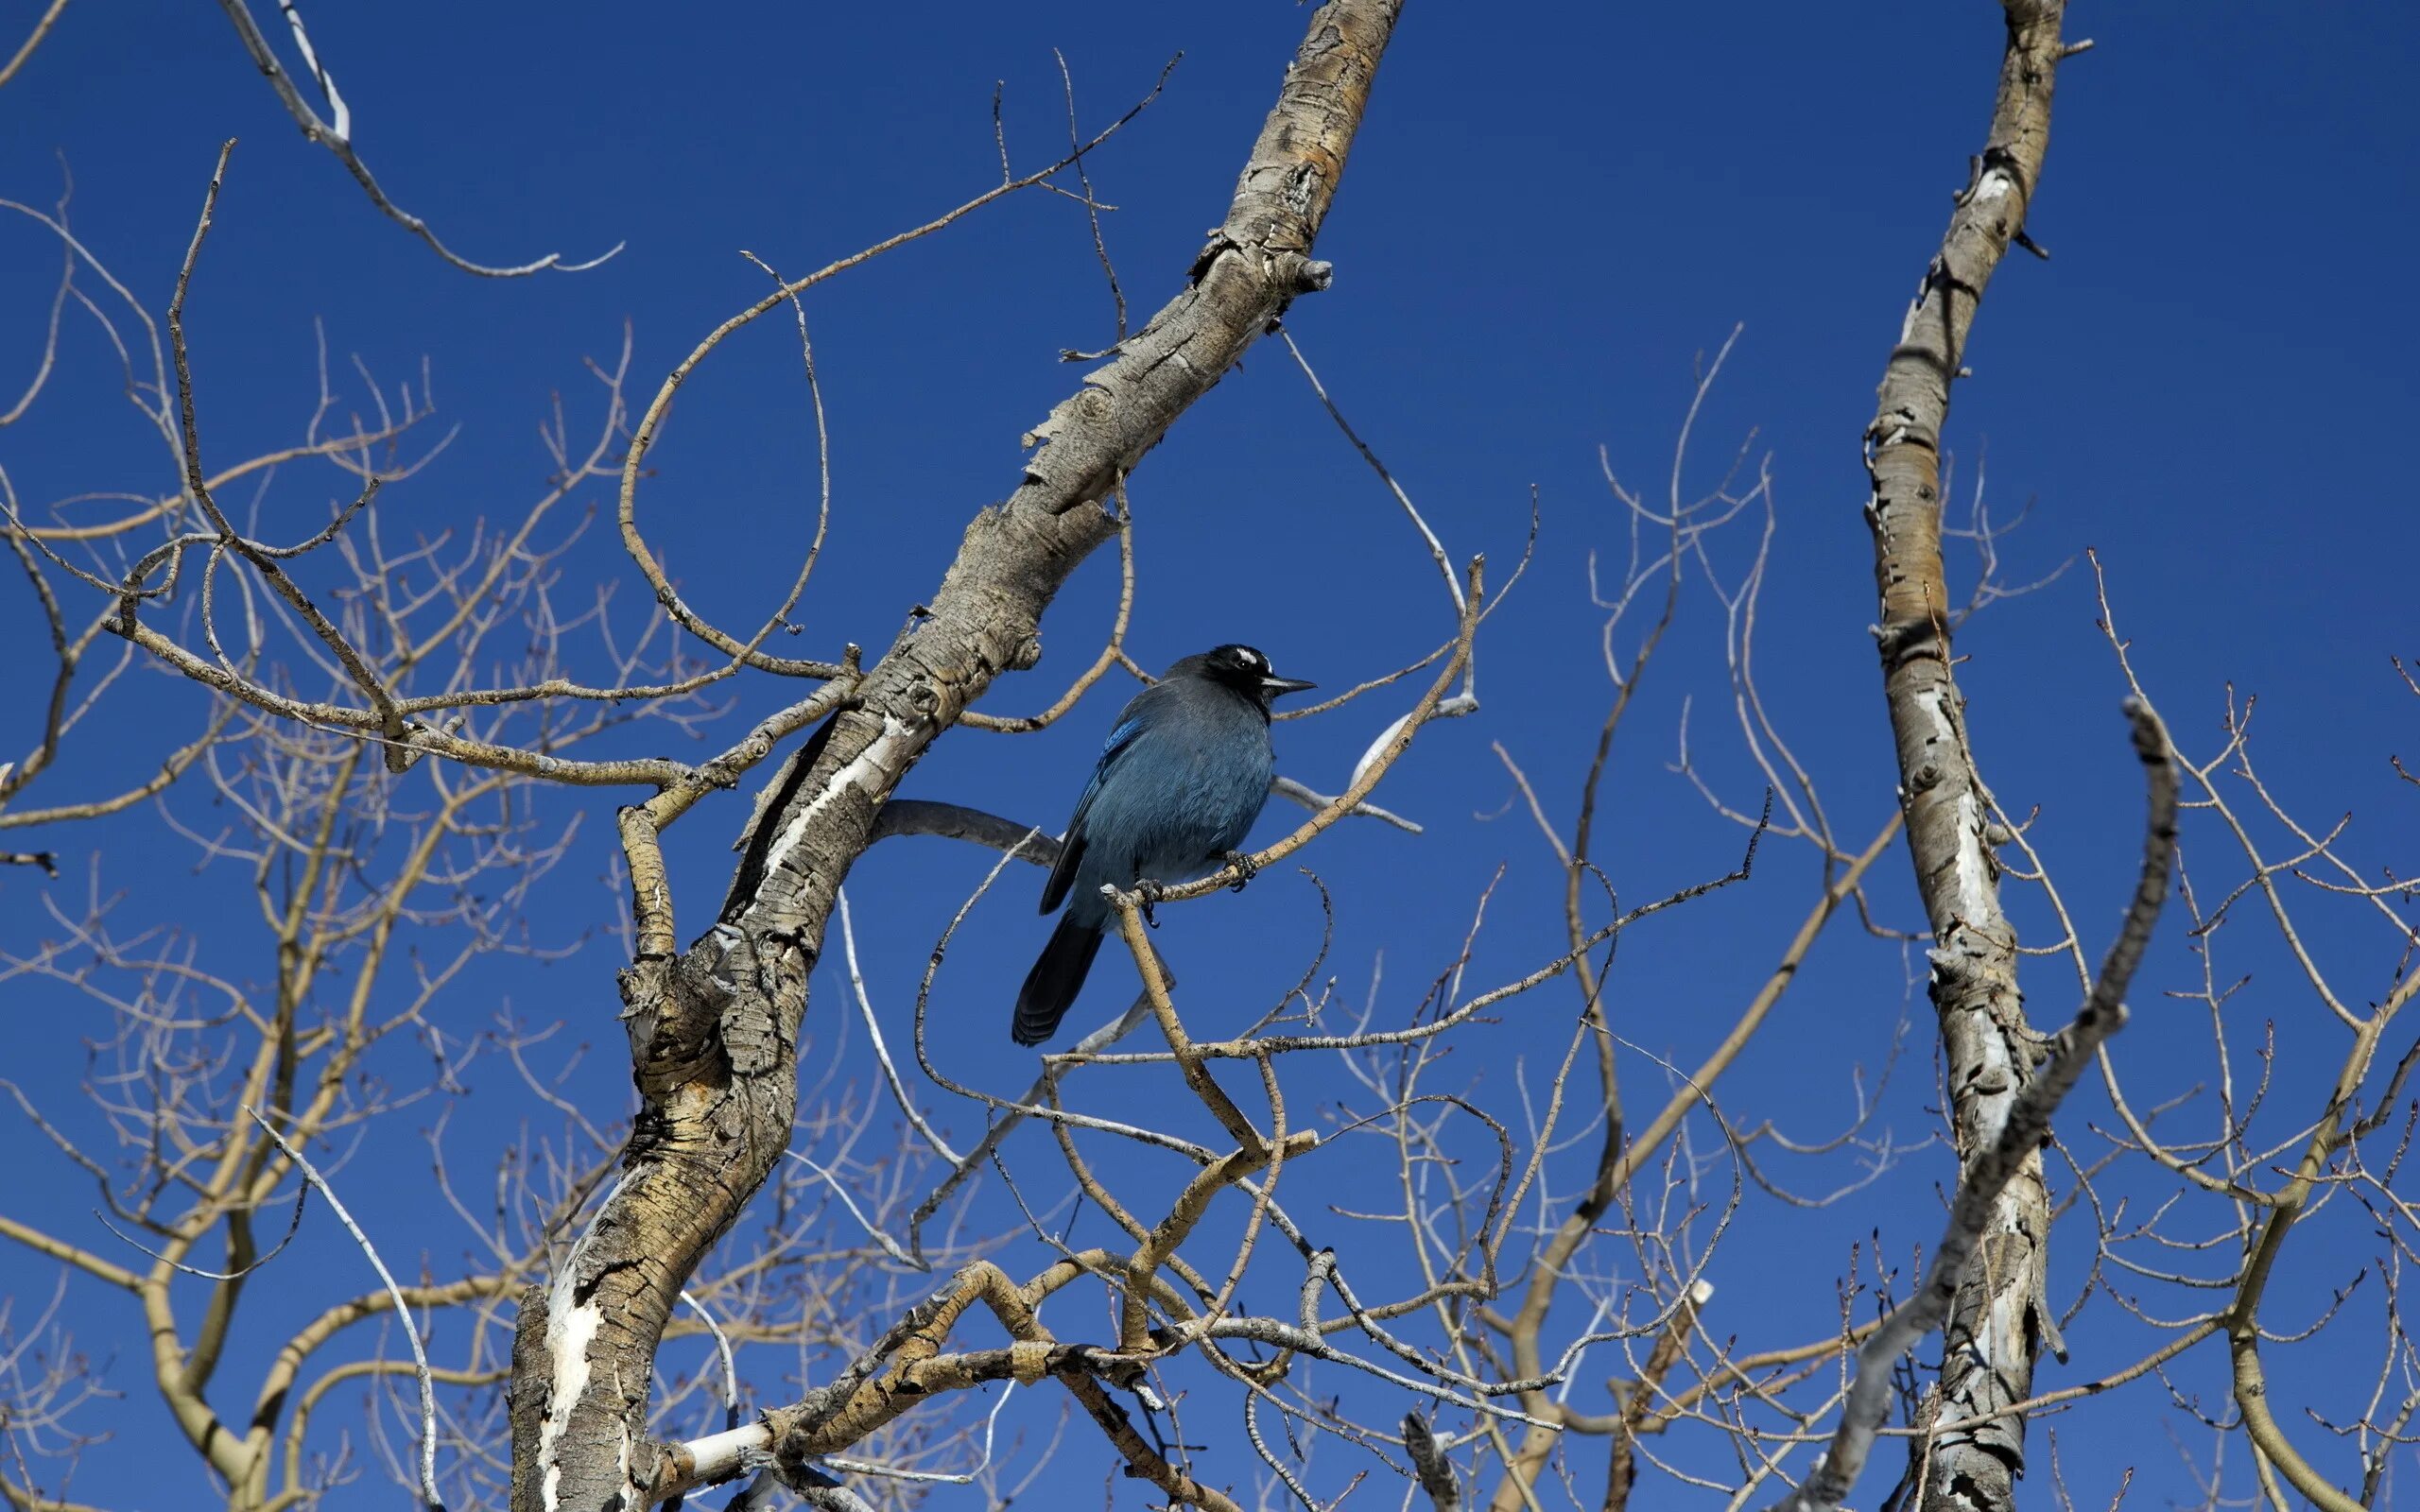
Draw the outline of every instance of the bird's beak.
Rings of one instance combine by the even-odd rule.
[[[1266,676],[1260,679],[1265,693],[1270,696],[1311,690],[1317,686],[1314,682]]]

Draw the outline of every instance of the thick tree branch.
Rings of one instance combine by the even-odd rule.
[[[546,1287],[526,1295],[514,1349],[512,1503],[517,1512],[638,1504],[662,1479],[663,1450],[645,1431],[654,1351],[682,1286],[786,1148],[796,1100],[795,1056],[808,977],[838,887],[901,777],[1002,670],[1028,665],[1040,617],[1067,575],[1116,530],[1102,502],[1184,409],[1210,388],[1300,293],[1322,285],[1327,270],[1309,259],[1400,7],[1399,0],[1334,0],[1316,12],[1219,232],[1193,266],[1187,286],[1034,431],[1022,486],[1004,503],[976,516],[939,590],[815,742],[816,748],[761,814],[746,886],[735,888],[719,921],[677,959],[642,959],[624,974],[625,1021],[642,1099],[621,1177]],[[1096,1383],[1074,1388],[1097,1421]],[[1173,1499],[1193,1489],[1162,1482]]]
[[[1990,132],[1892,351],[1865,442],[1872,492],[1865,512],[1873,534],[1880,616],[1876,632],[1895,742],[1910,850],[1934,941],[1930,991],[1940,1022],[1958,1154],[1969,1167],[2004,1144],[2002,1134],[2031,1076],[2037,1038],[2026,1022],[2016,979],[2016,937],[2000,905],[1993,802],[1977,771],[1949,647],[1951,603],[1942,565],[1941,438],[1976,310],[1996,267],[2024,227],[2045,158],[2065,0],[2005,0],[2006,43]],[[2028,1395],[2041,1338],[2049,1211],[2037,1155],[2027,1148],[2001,1181],[1981,1244],[1990,1256],[1962,1289],[1945,1332],[1940,1411],[1948,1419],[1989,1418],[1986,1426],[1935,1442],[1926,1481],[1926,1512],[2006,1512],[2023,1467],[2023,1417],[1993,1414]]]

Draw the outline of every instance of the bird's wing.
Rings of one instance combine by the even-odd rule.
[[[1134,744],[1145,729],[1145,721],[1137,715],[1124,718],[1111,732],[1063,837],[1061,851],[1041,897],[1040,912],[1046,914],[1060,906],[1073,884],[1086,848],[1085,821],[1090,806],[1118,758]]]

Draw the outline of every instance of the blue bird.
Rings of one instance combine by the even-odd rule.
[[[1041,896],[1042,914],[1067,902],[1065,914],[1024,983],[1017,1001],[1012,1034],[1019,1045],[1036,1045],[1051,1036],[1077,997],[1111,919],[1111,909],[1098,889],[1107,885],[1129,890],[1143,883],[1174,884],[1192,879],[1234,858],[1268,799],[1274,767],[1270,733],[1270,703],[1279,695],[1310,689],[1314,683],[1275,677],[1266,657],[1250,646],[1228,644],[1179,661],[1122,710],[1063,837],[1061,853]]]

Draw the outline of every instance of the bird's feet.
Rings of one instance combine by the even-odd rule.
[[[1137,881],[1133,890],[1141,901],[1139,911],[1148,927],[1154,929],[1159,928],[1155,914],[1155,904],[1165,899],[1167,889],[1163,884],[1155,880],[1143,879]]]
[[[1232,850],[1222,853],[1220,858],[1223,864],[1234,868],[1237,873],[1237,879],[1231,885],[1231,890],[1241,891],[1256,874],[1260,865],[1256,859],[1247,852]]]

